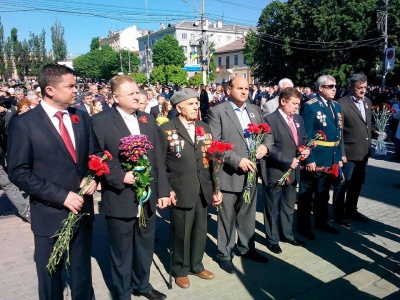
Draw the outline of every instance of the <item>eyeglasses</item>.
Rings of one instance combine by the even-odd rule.
[[[330,85],[320,85],[325,88],[331,89],[335,88],[336,90],[337,86],[337,85],[332,84]]]

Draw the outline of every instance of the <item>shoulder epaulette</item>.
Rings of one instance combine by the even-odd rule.
[[[319,101],[318,100],[317,98],[314,98],[306,102],[306,104],[310,105]]]

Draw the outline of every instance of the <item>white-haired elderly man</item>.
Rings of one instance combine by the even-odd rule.
[[[270,100],[266,102],[261,106],[261,110],[262,110],[264,116],[268,115],[274,112],[278,108],[279,104],[279,95],[281,91],[288,87],[294,87],[294,86],[293,82],[289,79],[288,78],[284,78],[279,81],[278,86],[278,94],[275,98]]]

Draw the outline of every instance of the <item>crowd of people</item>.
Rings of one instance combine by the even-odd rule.
[[[132,77],[125,75],[114,76],[108,84],[77,84],[73,70],[63,65],[47,65],[40,72],[36,82],[24,87],[13,88],[6,84],[2,85],[0,107],[2,130],[0,184],[23,218],[31,223],[34,239],[39,299],[63,299],[62,262],[55,273],[50,275],[46,267],[56,240],[55,233],[69,213],[84,214],[75,228],[69,248],[70,256],[69,277],[72,299],[95,299],[91,281],[91,244],[94,216],[93,195],[101,182],[101,200],[107,225],[113,296],[117,299],[131,299],[131,295],[141,295],[149,299],[166,299],[166,295],[153,288],[150,282],[150,270],[155,244],[156,210],[169,207],[171,227],[171,273],[180,288],[190,288],[190,274],[209,281],[216,276],[202,265],[207,237],[207,213],[210,206],[223,205],[218,212],[217,245],[219,266],[230,275],[235,273],[234,257],[238,256],[261,263],[267,263],[269,259],[255,248],[255,222],[258,184],[263,188],[264,224],[267,249],[276,254],[282,253],[281,242],[300,247],[315,239],[313,229],[339,235],[341,226],[350,227],[352,222],[369,222],[368,218],[357,211],[357,205],[371,151],[371,138],[388,135],[373,129],[371,106],[378,101],[389,103],[398,110],[393,114],[394,119],[400,119],[398,99],[399,90],[369,87],[365,74],[353,74],[347,87],[339,89],[333,76],[325,75],[319,77],[314,88],[297,86],[288,78],[281,79],[277,85],[249,85],[248,80],[237,76],[224,85],[174,87],[138,85]],[[132,135],[137,136],[145,135],[152,146],[146,154],[151,166],[150,192],[147,203],[138,198],[133,187],[138,178],[135,172],[124,167],[125,160],[120,154],[121,139]],[[82,197],[78,192],[85,182],[89,172],[89,155],[102,156],[106,151],[114,158],[108,161],[109,173],[94,179],[84,188]],[[212,161],[206,151],[215,140],[231,143],[234,147],[226,152],[218,176],[218,189]],[[250,159],[249,123],[269,125],[270,130],[255,151],[258,164]],[[329,219],[329,191],[333,185],[333,226]],[[256,174],[262,182],[247,186],[246,181],[250,173]],[[297,231],[302,238],[294,236],[293,223],[297,203]],[[400,129],[398,124],[392,137],[398,146]],[[249,204],[242,199],[245,186],[250,191]],[[143,213],[146,226],[140,226],[139,217]],[[333,179],[331,172],[336,166],[340,170]]]

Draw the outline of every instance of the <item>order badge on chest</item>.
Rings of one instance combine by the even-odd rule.
[[[164,132],[168,135],[167,139],[169,143],[169,148],[171,152],[175,152],[176,153],[176,157],[179,158],[181,157],[181,153],[184,148],[185,142],[185,141],[179,138],[179,135],[178,135],[176,130],[167,130]]]

